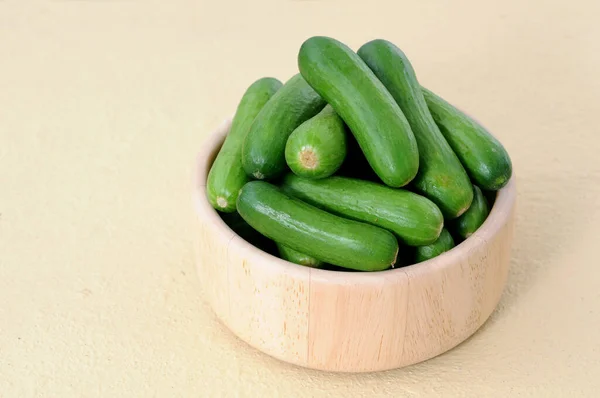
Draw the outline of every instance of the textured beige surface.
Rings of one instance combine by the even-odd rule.
[[[600,211],[600,83],[599,6],[597,1],[503,1],[351,2],[342,0],[223,2],[56,1],[28,2],[0,0],[0,397],[233,397],[324,396],[365,397],[465,396],[596,397],[600,386],[600,262],[598,258]],[[508,287],[497,311],[480,332],[448,354],[407,369],[367,375],[334,375],[299,369],[262,355],[234,338],[218,322],[201,299],[193,263],[193,216],[189,196],[191,166],[203,136],[231,112],[246,86],[255,78],[269,74],[284,80],[296,72],[296,52],[303,39],[314,34],[333,35],[356,48],[366,40],[381,36],[396,42],[411,57],[421,82],[478,117],[502,140],[512,155],[519,183],[519,205],[514,256]]]

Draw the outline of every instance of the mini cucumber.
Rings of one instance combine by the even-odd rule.
[[[443,215],[439,209],[431,200],[408,190],[392,188],[385,185],[358,179],[335,176],[319,180],[311,180],[288,173],[283,179],[282,188],[285,192],[306,202],[334,214],[351,219],[368,223],[393,232],[401,243],[411,246],[419,246],[433,243],[439,236],[444,223]]]
[[[365,271],[378,271],[390,268],[395,263],[399,245],[393,234],[381,228],[364,223],[339,217],[285,194],[282,190],[269,182],[261,181],[250,181],[242,188],[237,203],[238,212],[252,227],[272,240],[327,263],[347,268]]]
[[[451,226],[452,232],[461,239],[466,239],[474,233],[485,221],[489,214],[489,206],[487,200],[479,187],[474,184],[474,198],[472,204],[466,212],[458,218],[452,221]]]
[[[429,109],[435,121],[448,142],[461,161],[474,183],[484,190],[495,191],[505,186],[511,178],[512,172],[512,162],[504,146],[479,123],[443,99],[426,88],[421,88]]]
[[[356,53],[342,43],[329,37],[317,36],[308,39],[301,46],[298,57],[299,71],[306,80],[332,107],[345,122],[358,142],[362,151],[375,172],[385,184],[394,187],[401,187],[408,184],[415,176],[419,168],[419,159],[417,143],[408,121],[388,91]]]
[[[289,137],[285,149],[285,158],[290,169],[297,175],[315,179],[327,177],[335,173],[341,167],[346,155],[346,127],[344,122],[328,104],[319,114],[306,121],[293,131]]]
[[[300,74],[296,74],[285,83],[282,87],[263,108],[257,116],[244,141],[242,153],[242,163],[246,174],[260,180],[277,178],[286,168],[285,149],[287,140],[291,133],[300,125],[320,112],[326,105],[325,101],[303,78]]]
[[[214,208],[222,212],[230,213],[236,211],[236,202],[239,190],[249,180],[242,166],[241,159],[243,142],[256,116],[273,95],[278,91],[282,84],[278,79],[266,77],[257,80],[247,88],[238,105],[228,133],[220,150],[211,167],[207,180],[207,192],[208,200]]]
[[[384,40],[374,40],[365,44],[358,50],[358,54],[378,77],[394,98],[406,116],[418,144],[420,160],[420,169],[412,184],[415,190],[435,202],[448,220],[459,216],[467,210],[473,198],[473,194],[469,177],[459,159],[443,136],[430,113],[424,98],[413,67],[403,52],[393,44]]]
[[[421,246],[417,247],[415,251],[415,263],[419,263],[430,259],[438,256],[447,251],[451,250],[455,245],[454,241],[449,231],[444,227],[438,239],[433,243],[429,245]]]
[[[323,266],[323,262],[313,257],[297,251],[285,245],[278,243],[276,243],[280,257],[285,260],[301,265],[307,266],[313,268],[319,268]]]

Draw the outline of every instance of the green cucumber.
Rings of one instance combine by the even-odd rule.
[[[484,190],[495,191],[505,186],[511,178],[512,172],[512,163],[510,157],[502,144],[479,123],[428,89],[421,87],[430,112],[445,138],[461,161],[474,183]]]
[[[335,173],[341,167],[346,155],[346,127],[344,122],[328,104],[319,114],[306,121],[293,131],[289,137],[285,149],[285,158],[290,169],[297,175],[315,179],[327,177]]]
[[[430,113],[424,98],[413,67],[403,52],[393,44],[387,41],[378,39],[366,43],[358,50],[358,54],[365,62],[389,91],[404,113],[410,125],[418,144],[420,160],[420,169],[415,179],[411,183],[415,190],[435,202],[440,208],[447,219],[452,219],[459,216],[467,210],[473,198],[471,183],[467,174],[459,159],[443,136]]]
[[[282,87],[263,108],[257,116],[244,141],[242,153],[242,164],[247,175],[259,179],[272,179],[277,177],[286,169],[285,150],[286,143],[291,133],[300,125],[320,112],[326,105],[325,101],[303,78],[300,74],[296,74],[285,83]]]
[[[272,240],[327,263],[347,268],[365,271],[378,271],[390,268],[395,263],[399,245],[393,234],[386,230],[364,223],[339,217],[285,194],[282,190],[269,182],[261,181],[250,181],[243,187],[238,197],[237,208],[241,216],[255,229]]]
[[[278,243],[276,243],[280,257],[285,260],[291,262],[301,265],[307,266],[313,268],[319,268],[325,263],[313,257],[297,251],[285,245]]]
[[[238,192],[249,179],[243,169],[241,161],[242,147],[244,140],[256,116],[273,95],[281,88],[282,84],[278,79],[266,77],[257,80],[247,88],[238,105],[229,132],[224,141],[222,146],[213,163],[209,172],[206,186],[208,199],[212,206],[219,211],[229,213],[235,211]]]
[[[452,232],[461,239],[466,239],[474,233],[485,221],[489,214],[489,206],[487,200],[479,187],[474,184],[474,198],[472,204],[466,212],[458,218],[454,220],[452,220],[451,225]]]
[[[439,209],[431,200],[408,190],[391,188],[385,185],[358,179],[335,176],[319,180],[312,180],[296,176],[291,172],[283,178],[282,188],[285,192],[301,200],[334,214],[351,219],[368,223],[385,229],[395,234],[401,243],[411,246],[419,246],[433,243],[439,236],[444,223],[443,215]]]
[[[438,256],[447,251],[451,250],[455,245],[453,238],[450,233],[445,227],[443,229],[438,239],[433,243],[429,245],[421,246],[416,248],[415,253],[415,258],[414,262],[419,263],[433,258]]]
[[[358,142],[362,151],[375,172],[385,184],[394,187],[401,187],[408,184],[415,176],[419,168],[419,159],[417,143],[408,121],[388,91],[356,53],[342,43],[329,37],[317,36],[307,39],[301,46],[298,57],[299,71],[306,80],[332,107],[345,122]]]

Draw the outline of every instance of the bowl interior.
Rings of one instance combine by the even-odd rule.
[[[472,250],[492,239],[507,221],[515,201],[516,189],[513,175],[507,185],[497,192],[488,217],[478,230],[468,238],[458,244],[452,249],[430,260],[397,268],[373,272],[349,272],[305,267],[285,260],[261,250],[243,239],[237,239],[229,244],[240,245],[243,250],[253,251],[262,259],[269,259],[270,263],[287,273],[298,273],[303,274],[308,269],[312,278],[322,278],[340,283],[352,283],[359,277],[363,282],[367,279],[380,280],[382,276],[386,279],[400,273],[404,275],[412,273],[417,274],[434,272],[454,263]],[[194,176],[194,203],[197,213],[202,215],[203,221],[211,223],[214,227],[214,233],[221,235],[224,240],[231,240],[232,236],[238,236],[223,220],[216,209],[211,206],[206,195],[206,182],[208,173],[213,162],[216,157],[231,126],[231,118],[227,118],[215,131],[210,134],[198,156]]]

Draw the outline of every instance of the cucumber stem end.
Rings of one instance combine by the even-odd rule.
[[[301,165],[305,168],[309,170],[313,170],[317,168],[319,164],[318,158],[314,151],[312,147],[306,146],[302,148],[299,154],[299,161]]]
[[[216,202],[219,207],[224,209],[225,208],[228,206],[228,203],[227,199],[222,196],[219,196],[216,198]]]
[[[264,174],[262,173],[258,170],[256,170],[253,174],[253,175],[256,179],[260,180],[264,179]]]

